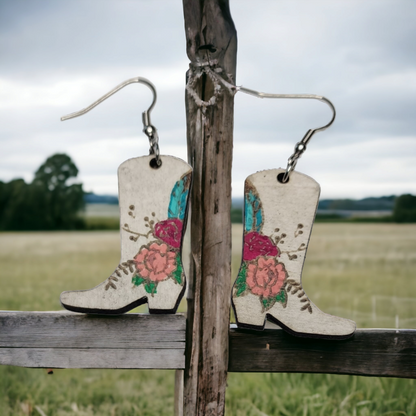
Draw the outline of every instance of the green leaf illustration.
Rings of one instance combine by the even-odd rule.
[[[276,302],[276,298],[262,298],[262,303],[264,310],[267,310],[273,307],[273,306]]]
[[[182,278],[183,266],[182,266],[180,254],[178,253],[177,257],[176,258],[176,263],[177,267],[172,276],[174,279],[178,284],[182,284]]]
[[[284,289],[282,289],[275,298],[276,302],[279,302],[285,304],[286,302],[286,293]]]
[[[247,287],[246,283],[241,284],[243,285],[237,286],[238,287],[236,295],[239,296],[243,293],[244,293],[247,288]]]
[[[246,270],[245,268],[241,270],[236,280],[236,284],[240,285],[246,283]]]
[[[132,277],[132,283],[137,286],[138,286],[144,283],[145,281],[146,280],[142,277],[138,275],[136,275]]]
[[[144,286],[146,292],[152,295],[157,293],[156,289],[157,287],[156,283],[151,281],[147,281]]]
[[[236,296],[239,296],[245,292],[247,288],[246,279],[246,271],[247,267],[246,263],[243,263],[240,270],[235,283],[236,292]]]

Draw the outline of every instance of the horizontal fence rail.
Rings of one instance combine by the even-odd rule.
[[[0,364],[28,367],[59,368],[72,368],[175,369],[184,368],[185,334],[186,318],[182,315],[162,315],[128,314],[112,317],[108,316],[88,315],[60,311],[58,312],[0,312]]]
[[[148,369],[183,369],[185,364],[185,339],[186,317],[180,314],[167,315],[127,314],[113,317],[78,314],[64,311],[52,312],[22,312],[0,311],[0,364],[27,367],[50,368],[103,368]],[[229,367],[229,372],[284,372],[325,373],[410,378],[416,378],[416,330],[372,329],[359,329],[350,340],[342,341],[319,340],[294,337],[279,329],[268,329],[261,331],[241,330],[231,324]]]
[[[311,339],[294,337],[278,329],[267,329],[261,332],[257,331],[239,330],[233,324],[230,334],[229,372],[287,372],[320,373],[409,378],[416,378],[416,330],[372,329],[358,329],[351,339],[342,341]]]

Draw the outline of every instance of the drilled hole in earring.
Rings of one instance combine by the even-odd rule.
[[[277,179],[279,183],[286,184],[289,182],[290,178],[288,177],[285,183],[284,180],[285,172],[282,172],[277,175]]]
[[[162,165],[162,161],[163,160],[159,159],[159,165],[158,163],[156,159],[157,158],[152,158],[149,163],[149,166],[154,169],[159,169]]]

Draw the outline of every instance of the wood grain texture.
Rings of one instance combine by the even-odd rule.
[[[184,381],[184,371],[182,370],[176,370],[175,373],[175,384],[174,405],[174,416],[183,416],[183,403]]]
[[[183,5],[185,24],[185,31],[187,42],[187,55],[191,62],[194,63],[206,58],[210,60],[218,60],[222,67],[235,75],[236,61],[237,41],[236,30],[231,15],[229,5],[229,0],[183,0]]]
[[[183,0],[188,57],[191,61],[187,82],[186,110],[187,119],[188,160],[193,168],[193,186],[191,194],[191,269],[189,277],[187,342],[186,365],[184,377],[184,415],[224,415],[228,359],[228,343],[231,279],[231,224],[230,220],[231,198],[231,177],[234,97],[232,92],[220,80],[235,83],[236,59],[236,32],[230,14],[228,0]]]
[[[146,349],[92,349],[40,348],[36,349],[30,348],[0,348],[0,364],[36,368],[62,368],[107,369],[172,369],[183,368],[184,364],[184,351],[168,349],[156,349],[152,348]]]
[[[409,378],[416,378],[416,330],[361,329],[357,330],[352,338],[344,341],[337,341],[310,339],[294,337],[279,329],[265,330],[261,332],[257,331],[237,329],[233,324],[230,333],[230,349],[229,372],[287,372],[310,373],[324,373]]]
[[[77,314],[66,312],[0,312],[0,364],[30,367],[73,368],[139,368],[176,369],[184,368],[185,330],[186,323],[184,315],[155,315],[129,314],[115,317]]]
[[[157,315],[129,314],[116,317],[82,315],[68,312],[0,312],[0,364],[29,367],[60,368],[85,368],[184,369],[184,358],[186,321],[184,315]],[[290,372],[325,373],[412,378],[416,378],[416,330],[358,329],[352,339],[344,341],[319,340],[294,337],[279,329],[267,329],[262,332],[238,329],[232,324],[230,332],[230,357],[228,370],[232,372]],[[176,388],[180,396],[182,375],[178,370],[176,378]]]

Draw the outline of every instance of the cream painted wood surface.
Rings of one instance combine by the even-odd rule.
[[[64,307],[75,312],[118,314],[126,312],[143,303],[148,302],[150,312],[175,312],[184,291],[186,283],[181,260],[181,250],[183,237],[186,226],[186,212],[191,180],[192,169],[187,163],[176,157],[161,155],[162,166],[156,169],[149,165],[154,156],[146,156],[130,159],[121,164],[118,170],[119,184],[121,255],[120,264],[108,278],[93,289],[80,291],[69,291],[61,293],[61,302]],[[98,281],[105,276],[97,276]]]
[[[301,276],[320,193],[319,184],[311,178],[298,172],[292,172],[288,183],[282,183],[277,180],[277,176],[286,170],[274,169],[255,173],[247,178],[245,184],[245,203],[243,257],[241,268],[233,288],[232,300],[238,325],[255,329],[263,329],[266,318],[277,322],[282,328],[295,335],[302,336],[346,339],[355,332],[355,322],[324,313],[309,299],[302,287]]]

